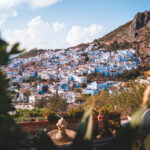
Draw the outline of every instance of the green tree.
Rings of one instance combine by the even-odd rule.
[[[65,100],[60,96],[59,95],[56,91],[56,94],[55,94],[51,97],[48,98],[47,103],[47,108],[48,108],[55,112],[62,112],[66,110],[67,106],[67,104]]]
[[[131,70],[127,70],[123,71],[123,73],[118,77],[122,79],[121,80],[127,81],[128,80],[133,80],[139,76],[142,75],[140,71],[137,69],[133,69]]]
[[[89,108],[92,102],[95,101],[95,106],[98,112],[98,109],[101,107],[112,105],[111,104],[109,96],[109,92],[107,91],[102,90],[98,95],[94,96],[87,97],[85,100],[85,103],[84,104],[86,108]]]
[[[144,86],[146,85],[139,85],[131,83],[131,84],[128,85],[128,87],[122,87],[119,89],[112,89],[113,91],[114,92],[110,93],[107,91],[102,90],[98,95],[89,97],[90,98],[86,98],[84,105],[87,108],[89,108],[93,100],[95,101],[95,107],[96,111],[100,111],[98,110],[103,107],[107,107],[108,109],[113,110],[117,107],[117,111],[121,112],[124,115],[130,115],[138,109],[140,104],[142,101],[143,93],[146,87]]]
[[[94,72],[90,74],[87,76],[87,82],[90,83],[94,81],[103,81],[108,80],[108,77],[104,77],[103,73],[98,72]]]
[[[15,150],[21,147],[23,147],[23,143],[25,143],[25,135],[21,130],[19,126],[17,126],[15,122],[9,113],[10,112],[15,110],[11,102],[10,92],[8,89],[9,84],[9,80],[6,78],[5,73],[0,70],[0,147],[4,149],[8,149]],[[8,63],[10,55],[17,54],[19,53],[19,48],[18,50],[19,45],[18,43],[14,44],[9,52],[6,51],[8,47],[8,42],[7,44],[4,40],[0,39],[0,67],[6,65]]]
[[[47,106],[47,102],[46,98],[43,98],[36,100],[34,107],[38,108],[42,108]]]
[[[56,93],[51,97],[48,97],[40,99],[35,102],[35,107],[38,108],[47,108],[57,113],[58,112],[62,112],[66,110],[67,108],[67,104],[65,100],[60,96],[58,95],[60,94]]]
[[[118,109],[121,113],[126,115],[130,115],[136,111],[137,110],[138,110],[140,104],[141,104],[143,96],[143,93],[146,87],[145,85],[140,85],[132,83],[127,86],[129,87],[123,88],[123,87],[118,90],[115,90],[110,96],[110,102],[113,103],[113,107],[114,106],[116,105]]]

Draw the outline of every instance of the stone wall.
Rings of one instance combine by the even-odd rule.
[[[18,125],[20,125],[23,131],[28,132],[26,133],[34,134],[38,133],[39,129],[42,128],[46,129],[47,131],[48,132],[52,130],[57,129],[56,124],[58,122],[54,122],[50,123],[50,122],[46,120],[47,121],[38,121],[22,122],[18,123]],[[71,130],[74,130],[75,131],[79,122],[80,122],[80,119],[72,118],[74,119],[68,119],[66,120],[68,124],[68,127],[67,128]]]
[[[50,122],[46,120],[47,121],[38,121],[22,122],[18,123],[18,126],[19,124],[22,128],[24,132],[25,131],[26,132],[35,135],[33,134],[38,134],[39,129],[42,128],[46,129],[47,131],[48,132],[52,130],[57,129],[56,125],[57,121],[53,122]],[[70,119],[64,119],[66,120],[68,124],[67,129],[73,130],[76,131],[78,125],[81,119],[77,118],[74,118]],[[98,121],[97,116],[94,116],[93,119],[94,123],[93,121],[93,134],[96,135],[98,134],[98,128],[99,124]],[[114,119],[112,115],[111,117],[113,118],[113,120],[120,119],[120,114],[118,117],[117,115],[115,119],[115,116]],[[105,122],[106,122],[105,118],[104,121]]]

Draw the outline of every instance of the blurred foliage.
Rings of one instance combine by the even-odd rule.
[[[67,107],[67,103],[66,102],[62,97],[57,94],[59,93],[54,94],[54,96],[50,97],[49,96],[47,107],[48,108],[56,112],[61,112],[65,111]]]
[[[119,79],[115,79],[118,80],[123,81],[134,80],[138,78],[145,79],[147,79],[148,74],[147,74],[150,69],[150,66],[148,65],[144,66],[140,66],[136,69],[128,70],[124,70],[122,74],[117,77]]]
[[[121,81],[124,81],[133,80],[142,75],[141,71],[138,69],[131,69],[133,70],[128,70],[122,71],[124,72],[120,75],[119,75],[118,79],[119,77]]]
[[[15,109],[12,104],[11,101],[10,92],[8,89],[8,85],[9,81],[6,77],[4,73],[3,73],[0,68],[0,146],[1,148],[15,150],[21,147],[25,147],[26,136],[25,135],[21,130],[20,128],[15,122],[9,114],[10,111],[14,111]],[[0,39],[0,67],[7,65],[8,62],[11,54],[12,55],[17,54],[21,52],[18,47],[19,47],[19,44],[17,43],[12,46],[8,52],[7,53],[9,44],[4,41],[5,40]]]
[[[86,99],[90,97],[90,94],[82,94],[80,95],[82,96],[78,97],[78,101],[76,102],[80,101],[79,102],[83,103],[87,100]]]
[[[114,91],[111,93],[108,92],[110,91],[106,91],[102,90],[98,95],[89,97],[90,98],[86,98],[84,105],[85,108],[89,108],[93,99],[95,102],[95,106],[94,110],[98,112],[100,108],[101,108],[105,107],[111,111],[111,110],[118,109],[116,110],[122,113],[122,115],[130,115],[138,109],[140,104],[141,104],[143,96],[143,93],[146,87],[145,85],[140,85],[132,83],[130,83],[129,82],[128,87],[120,87],[120,89],[110,89]]]
[[[36,101],[35,103],[35,107],[38,108],[42,108],[44,107],[49,109],[57,113],[60,112],[66,111],[67,107],[67,104],[65,100],[60,96],[58,95],[60,94],[56,93],[51,97],[43,98]]]
[[[43,115],[44,110],[42,109],[30,109],[32,110],[28,109],[20,109],[16,110],[15,114],[12,116],[16,118],[19,117],[23,117],[27,118],[28,117],[42,117]]]
[[[50,109],[44,109],[43,115],[49,122],[53,122],[58,120],[59,119],[59,115],[58,117],[57,113]]]
[[[103,119],[102,118],[103,130],[104,130],[102,134],[103,137],[109,137],[114,136],[118,134],[120,130],[121,124],[120,125],[121,121],[120,119],[121,115],[119,111],[118,113],[115,109],[111,109],[108,107],[102,107],[99,109],[99,113],[102,115]]]
[[[39,132],[39,139],[36,146],[37,148],[37,150],[56,150],[56,147],[52,141],[49,137],[47,133],[42,129],[40,129]]]
[[[88,74],[87,78],[87,82],[90,83],[96,81],[107,81],[111,78],[110,77],[106,77],[102,74],[104,73],[95,72],[94,73]]]
[[[40,138],[29,136],[21,130],[20,126],[17,125],[10,114],[10,112],[14,111],[15,109],[12,104],[11,102],[11,98],[10,93],[11,93],[8,89],[9,85],[9,81],[6,77],[6,76],[1,70],[1,68],[0,69],[0,149],[5,150],[20,150],[25,149],[23,150],[36,149],[42,149],[40,146],[44,147],[42,146],[44,145],[45,150],[47,149],[47,150],[53,147],[53,145],[51,139],[45,140],[48,138],[44,138],[44,134],[40,133]],[[14,44],[8,51],[8,48],[9,44],[4,41],[5,40],[0,39],[0,67],[4,67],[2,66],[7,65],[8,62],[11,55],[14,55],[19,53],[23,51],[19,50],[19,43]],[[38,113],[38,110],[20,110],[15,113],[16,117],[21,116],[19,115],[26,117],[26,115],[33,116],[37,115],[37,113],[39,117],[41,115],[39,111]],[[46,146],[45,144],[46,142]]]
[[[74,107],[76,106],[69,108],[68,111],[69,118],[81,118],[84,112],[84,109],[81,107]]]
[[[88,109],[91,105],[92,102],[95,101],[95,109],[94,110],[98,112],[100,107],[108,106],[107,107],[109,106],[107,105],[111,105],[110,101],[109,100],[109,92],[107,91],[102,90],[100,93],[95,96],[86,97],[85,99],[85,103],[83,104],[86,109]]]
[[[101,115],[105,116],[106,117],[108,116],[106,115],[113,114],[117,113],[118,112],[114,109],[106,106],[102,107],[100,107],[99,111]]]
[[[147,78],[147,74],[148,76],[150,73],[147,72],[150,70],[150,66],[141,66],[136,69],[129,70],[125,70],[119,75],[114,78],[107,76],[109,77],[106,77],[102,74],[104,73],[101,73],[95,72],[88,75],[87,76],[87,82],[90,83],[96,81],[107,81],[112,80],[119,81],[123,81],[136,80],[134,79],[139,78],[145,74],[145,78]]]
[[[40,98],[42,99],[37,99],[35,102],[34,107],[39,109],[42,108],[46,107],[47,106],[47,102],[46,98]]]
[[[93,119],[92,121],[93,117],[91,115],[93,107],[93,105],[92,105],[89,110],[85,112],[77,129],[77,133],[72,145],[72,148],[70,149],[75,150],[92,150],[92,139],[93,123]]]

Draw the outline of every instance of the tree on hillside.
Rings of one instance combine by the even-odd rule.
[[[48,98],[47,103],[47,107],[52,110],[56,112],[62,112],[66,110],[67,106],[67,104],[65,100],[60,96],[59,95],[56,91],[56,94],[55,94],[51,97]]]
[[[37,99],[35,102],[34,107],[37,108],[43,108],[47,106],[47,102],[46,98],[40,98],[42,99]]]
[[[123,73],[118,77],[122,79],[121,80],[127,81],[128,80],[133,80],[137,78],[137,77],[141,75],[141,72],[137,69],[133,69],[131,70],[127,70],[123,71]]]
[[[108,80],[108,77],[104,77],[103,73],[99,72],[94,72],[90,74],[87,76],[87,82],[90,83],[94,81],[101,81]]]
[[[67,106],[67,104],[65,100],[60,96],[59,95],[57,92],[51,97],[48,97],[40,99],[35,102],[35,107],[38,108],[42,108],[44,107],[49,109],[55,112],[62,112],[66,110]]]

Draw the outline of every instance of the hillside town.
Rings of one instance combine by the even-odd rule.
[[[113,80],[116,76],[120,75],[124,70],[129,70],[137,68],[141,63],[140,58],[135,56],[135,50],[131,49],[124,50],[110,51],[104,49],[92,50],[96,47],[92,44],[83,50],[77,49],[79,48],[66,50],[64,49],[56,51],[50,51],[48,50],[43,54],[38,55],[34,57],[22,58],[16,58],[12,59],[6,67],[2,67],[2,70],[6,72],[7,76],[10,80],[11,88],[10,90],[15,92],[17,96],[14,97],[13,101],[21,102],[25,102],[30,105],[27,107],[32,108],[34,105],[35,101],[44,97],[48,97],[53,96],[54,93],[58,92],[67,103],[74,103],[77,98],[84,94],[94,95],[98,94],[102,90],[108,90],[108,88],[113,86],[117,87],[122,83]],[[96,81],[90,82],[87,78],[88,75],[95,72],[100,73],[105,77],[110,77],[111,81]],[[76,89],[80,89],[80,92],[76,92],[75,88]]]
[[[150,0],[103,1],[97,0],[76,1],[66,0],[0,0],[0,106],[0,150],[150,150],[150,45]]]

